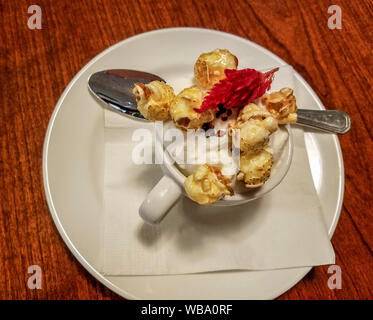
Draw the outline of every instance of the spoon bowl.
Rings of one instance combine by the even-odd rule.
[[[136,82],[146,84],[152,81],[157,81],[167,82],[158,76],[150,73],[140,71],[124,69],[112,69],[98,72],[91,75],[88,81],[88,87],[93,94],[99,99],[105,102],[112,109],[125,115],[139,119],[146,120],[137,109],[137,104],[135,95],[131,92]]]

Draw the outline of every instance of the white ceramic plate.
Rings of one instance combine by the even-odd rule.
[[[259,70],[285,64],[283,60],[260,46],[245,39],[229,34],[211,30],[192,28],[171,28],[144,33],[125,40],[109,48],[89,62],[74,78],[63,93],[56,106],[48,127],[45,140],[43,156],[43,171],[45,191],[50,211],[58,230],[66,244],[77,259],[94,277],[121,296],[132,299],[272,299],[282,294],[303,278],[310,268],[298,268],[269,271],[252,271],[220,272],[200,274],[163,276],[121,276],[109,277],[101,275],[96,269],[99,251],[99,218],[102,212],[104,119],[102,109],[86,88],[89,75],[102,69],[121,68],[142,70],[157,74],[177,86],[182,84],[186,77],[192,77],[191,67],[200,53],[219,48],[227,48],[237,55],[240,61],[239,68],[251,66]],[[344,173],[342,155],[338,139],[335,135],[310,132],[306,132],[306,144],[315,185],[323,208],[325,221],[331,237],[335,229],[342,205],[344,185]],[[318,109],[325,109],[313,90],[300,75],[296,73],[297,99],[300,106]]]

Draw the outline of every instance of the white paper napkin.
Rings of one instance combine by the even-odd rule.
[[[157,165],[135,165],[131,157],[132,149],[136,142],[132,142],[132,133],[135,128],[143,127],[152,128],[152,124],[131,120],[109,111],[105,111],[105,140],[104,213],[102,219],[101,253],[100,270],[105,275],[149,275],[194,273],[223,270],[260,270],[321,265],[334,263],[334,254],[322,216],[321,207],[314,187],[305,146],[303,130],[293,127],[294,149],[293,161],[289,171],[282,183],[265,197],[244,205],[229,207],[201,206],[184,197],[179,201],[159,226],[146,225],[138,215],[138,209],[146,195],[162,176],[162,170]],[[285,86],[294,87],[291,67],[282,67],[276,76],[271,90],[277,90]]]

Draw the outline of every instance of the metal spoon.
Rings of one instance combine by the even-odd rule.
[[[91,75],[88,81],[88,86],[91,92],[98,98],[106,103],[111,108],[130,117],[147,121],[137,109],[137,104],[135,96],[132,92],[135,83],[139,82],[145,84],[156,80],[166,82],[161,78],[153,74],[134,70],[118,69],[114,69],[112,70],[106,70],[95,73]]]
[[[95,96],[106,103],[111,108],[130,117],[138,119],[146,120],[137,109],[136,99],[132,91],[135,83],[138,82],[145,84],[155,80],[167,82],[156,75],[144,72],[134,70],[118,69],[112,70],[106,70],[95,73],[91,75],[88,81],[88,87]],[[332,133],[343,134],[349,131],[351,127],[350,117],[345,112],[337,110],[319,110],[297,109],[297,124],[306,126]]]

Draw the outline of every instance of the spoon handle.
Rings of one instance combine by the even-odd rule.
[[[299,124],[311,127],[320,129],[332,133],[343,134],[349,131],[351,127],[351,123],[350,118],[345,112],[337,110],[317,110],[297,109],[297,124]]]

